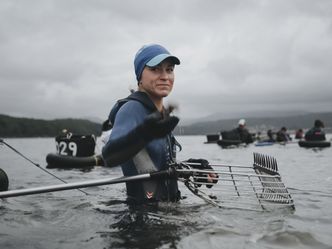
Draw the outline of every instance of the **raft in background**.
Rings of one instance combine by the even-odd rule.
[[[309,148],[326,148],[331,146],[331,142],[329,141],[310,141],[302,140],[298,142],[298,143],[300,147]]]
[[[55,138],[56,144],[56,148],[57,154],[66,156],[83,157],[91,156],[95,154],[95,152],[96,140],[94,135],[83,135],[73,134],[64,130],[63,134],[59,135]]]
[[[220,135],[218,134],[208,134],[207,136],[206,134],[207,141],[204,143],[218,143],[216,142],[220,140]]]
[[[101,156],[102,155],[95,155],[87,157],[83,157],[65,156],[53,153],[49,153],[46,157],[46,160],[47,164],[46,168],[59,168],[63,169],[80,168],[90,168],[96,166],[103,166],[104,164],[103,160]]]
[[[237,147],[241,145],[245,145],[245,143],[244,143],[240,140],[232,140],[226,139],[222,139],[217,141],[217,144],[223,148],[228,148]]]
[[[63,133],[55,138],[56,146],[56,153],[50,153],[46,156],[47,168],[59,168],[63,169],[70,168],[86,168],[103,165],[103,161],[100,155],[99,156],[95,155],[96,140],[94,135],[81,135],[73,134],[64,129]]]
[[[0,167],[0,191],[6,191],[8,190],[9,182],[8,177],[4,170],[3,171]]]
[[[255,146],[270,146],[275,144],[275,142],[269,141],[259,141],[255,143]]]
[[[221,139],[217,141],[217,144],[223,148],[231,148],[238,147],[246,144],[241,140],[240,139],[239,135],[235,133],[232,131],[221,131]]]

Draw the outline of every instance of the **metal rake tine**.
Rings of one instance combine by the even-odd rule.
[[[270,158],[271,157],[267,156],[266,155],[267,165],[269,169],[273,169],[272,165],[270,163]]]
[[[268,156],[266,155],[262,156],[264,157],[264,167],[269,169],[268,160]]]
[[[263,155],[260,155],[260,166],[264,165],[263,164],[264,158],[263,160]]]
[[[277,171],[276,168],[276,162],[275,158],[272,157],[271,160],[271,164],[272,162],[271,168],[274,170],[272,171]]]
[[[260,172],[264,172],[270,175],[279,175],[279,174],[276,167],[276,160],[272,157],[268,157],[268,156],[257,153],[256,158],[257,156],[257,162],[254,162],[254,169],[259,171]]]
[[[263,156],[264,160],[264,167],[269,168],[268,166],[267,157],[266,155]]]
[[[278,171],[277,160],[275,158],[275,165],[276,171]]]
[[[274,169],[273,158],[274,157],[269,156],[269,168],[270,168]]]
[[[264,155],[261,155],[261,166],[264,166]]]
[[[261,155],[261,159],[260,166],[263,166],[264,164],[264,155]]]
[[[276,171],[278,171],[277,167],[277,163],[275,158],[272,158],[273,162],[272,160],[273,164],[273,169]]]
[[[256,160],[257,158],[256,163],[259,164],[260,164],[260,154],[257,153],[256,156],[257,156]]]
[[[261,155],[259,154],[257,154],[257,165],[260,165],[261,163]]]
[[[270,156],[268,156],[268,165],[269,169],[270,169],[274,171],[274,166],[272,162],[273,158]]]

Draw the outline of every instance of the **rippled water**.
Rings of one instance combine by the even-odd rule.
[[[245,148],[221,149],[217,144],[204,144],[205,136],[184,136],[178,138],[184,149],[178,155],[178,159],[183,160],[190,158],[204,158],[212,162],[248,165],[252,165],[253,159],[252,152],[258,152],[272,156],[277,159],[280,173],[295,201],[296,211],[282,209],[269,212],[260,212],[232,209],[217,208],[205,203],[180,185],[183,194],[187,198],[176,204],[163,204],[157,209],[152,207],[148,210],[129,210],[123,202],[125,198],[125,184],[110,185],[83,189],[90,194],[86,196],[77,190],[73,190],[12,198],[0,200],[0,248],[170,248],[332,248],[332,148],[317,150],[300,148],[297,144],[277,145],[262,147],[249,146]],[[4,146],[0,146],[0,166],[8,175],[11,189],[50,185],[62,183],[25,160]],[[54,139],[49,138],[44,139],[6,139],[7,142],[42,167],[46,165],[45,158],[47,153],[55,151]],[[120,176],[121,170],[96,167],[88,171],[51,169],[52,173],[69,182]]]

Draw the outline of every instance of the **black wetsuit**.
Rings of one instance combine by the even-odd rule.
[[[245,128],[238,127],[232,130],[232,133],[233,131],[235,135],[236,133],[239,139],[240,140],[244,143],[249,144],[249,143],[253,143],[253,139],[251,135],[247,129]]]
[[[142,140],[142,134],[135,132],[135,128],[141,124],[147,116],[156,110],[155,106],[146,94],[142,92],[135,92],[133,97],[117,103],[111,113],[110,118],[113,128],[109,140],[103,149],[102,154],[106,162],[111,155],[119,152],[124,153],[132,148],[135,144]],[[176,141],[172,134],[168,134],[165,138],[155,139],[148,143],[133,157],[121,164],[122,169],[124,176],[133,176],[138,174],[167,169],[170,163],[175,160],[175,147]],[[130,182],[126,183],[127,191],[128,201],[134,203],[140,203],[158,201],[175,201],[179,200],[180,196],[176,179],[157,180]]]
[[[325,141],[326,139],[326,137],[324,131],[320,130],[322,129],[318,127],[314,127],[312,128],[306,132],[305,136],[305,140],[310,141]]]

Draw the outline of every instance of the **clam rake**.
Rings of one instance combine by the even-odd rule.
[[[223,208],[231,208],[262,211],[271,210],[278,208],[288,208],[295,210],[294,202],[290,194],[282,181],[278,171],[277,162],[273,157],[263,155],[254,152],[254,161],[253,166],[227,165],[219,164],[210,166],[214,167],[214,171],[192,169],[196,166],[195,163],[181,162],[182,168],[177,170],[181,174],[189,174],[193,177],[179,179],[187,186],[190,191],[207,202],[215,206]],[[210,180],[218,180],[218,183],[211,183]],[[217,177],[210,177],[211,173],[217,175]]]
[[[13,190],[0,192],[0,198],[5,198],[18,196],[35,194],[73,189],[121,183],[132,181],[138,181],[162,178],[172,178],[176,177],[194,194],[212,205],[223,208],[231,208],[251,210],[270,210],[274,208],[285,207],[295,209],[294,203],[292,197],[283,183],[279,174],[276,161],[274,158],[256,153],[254,153],[254,162],[253,166],[226,165],[219,164],[213,165],[214,170],[204,170],[196,169],[197,163],[181,162],[174,165],[168,170],[138,175],[130,177],[122,177],[110,179],[109,178],[82,182],[61,184],[57,185],[27,189]],[[212,180],[218,180],[218,183],[212,183]]]

